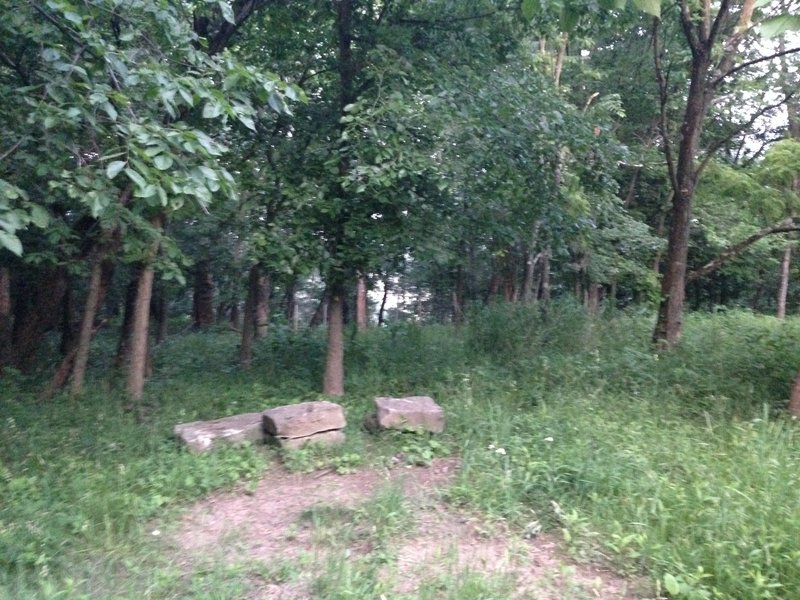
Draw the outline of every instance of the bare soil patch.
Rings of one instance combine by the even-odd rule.
[[[501,524],[488,524],[478,516],[448,505],[441,496],[458,474],[459,462],[455,459],[437,459],[428,467],[398,467],[390,469],[365,469],[341,476],[331,470],[308,474],[290,474],[278,466],[269,472],[249,494],[243,490],[215,495],[192,506],[170,537],[189,571],[205,561],[235,563],[254,561],[264,564],[264,575],[254,582],[252,598],[275,600],[302,600],[316,597],[312,583],[336,548],[348,560],[369,555],[375,549],[369,535],[369,523],[353,523],[361,514],[353,511],[373,497],[376,491],[393,485],[400,492],[411,516],[410,528],[396,534],[380,549],[390,555],[380,573],[393,592],[384,598],[416,598],[427,580],[453,581],[465,574],[508,579],[512,598],[634,600],[646,597],[639,582],[631,582],[597,566],[574,563],[565,555],[555,536],[545,534],[528,540]],[[338,526],[351,528],[344,548],[338,546]],[[323,527],[313,519],[318,514],[331,516]],[[364,529],[365,536],[351,535],[354,524]]]

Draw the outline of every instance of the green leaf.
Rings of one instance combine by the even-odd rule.
[[[113,180],[122,170],[127,165],[126,161],[113,161],[107,165],[106,170],[106,175],[108,178]]]
[[[126,175],[139,187],[145,187],[146,183],[145,179],[137,172],[130,168],[126,168],[125,171]]]
[[[19,239],[16,235],[2,231],[0,231],[0,248],[5,248],[18,256],[22,256],[22,245]]]
[[[675,577],[668,573],[664,575],[663,580],[666,589],[668,593],[672,596],[677,596],[680,592],[681,587],[679,583]]]
[[[232,8],[227,1],[223,0],[219,0],[218,5],[221,11],[223,18],[228,22],[235,25],[235,17]]]
[[[173,165],[174,161],[170,155],[160,154],[154,158],[154,164],[156,168],[162,171],[169,169]]]
[[[521,8],[523,16],[528,20],[532,19],[535,15],[538,7],[538,2],[535,0],[523,0]]]
[[[203,118],[215,118],[222,114],[222,108],[217,102],[207,101],[203,108],[202,114]]]
[[[651,15],[655,17],[660,18],[661,5],[661,0],[633,0],[634,6],[644,13]]]
[[[791,15],[786,14],[766,19],[760,23],[760,32],[762,36],[767,39],[775,38],[787,32],[800,30],[800,15]]]
[[[36,227],[43,228],[47,227],[49,220],[49,215],[47,211],[42,207],[38,205],[31,206],[30,217],[31,221]]]

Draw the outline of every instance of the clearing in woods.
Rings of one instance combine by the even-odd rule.
[[[457,476],[459,464],[456,459],[436,459],[429,467],[397,467],[383,470],[365,469],[341,475],[329,469],[309,474],[291,474],[278,467],[271,469],[255,488],[218,494],[195,504],[165,539],[185,559],[184,569],[195,572],[221,564],[250,564],[249,599],[296,600],[311,598],[528,598],[541,600],[599,598],[606,600],[645,598],[647,594],[644,582],[626,580],[599,566],[576,563],[565,555],[556,536],[549,534],[523,536],[500,523],[492,523],[446,502],[447,489]]]

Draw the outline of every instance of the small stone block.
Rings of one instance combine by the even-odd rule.
[[[267,433],[267,441],[278,445],[284,449],[295,450],[303,447],[309,444],[317,444],[325,446],[332,446],[340,444],[344,442],[346,437],[344,432],[340,430],[330,430],[303,437],[289,438],[273,436]]]
[[[435,403],[433,399],[427,396],[411,396],[402,398],[382,397],[375,397],[376,412],[373,417],[380,429],[420,430],[438,433],[443,431],[445,424],[445,416],[442,407]]]
[[[179,424],[174,427],[174,435],[187,446],[190,451],[200,453],[210,450],[219,442],[231,443],[240,442],[256,442],[263,441],[262,413],[247,413],[210,421],[201,421]]]
[[[326,401],[315,401],[283,406],[268,410],[263,413],[263,426],[266,433],[282,438],[301,438],[322,432],[344,428],[346,424],[344,410],[340,405]]]

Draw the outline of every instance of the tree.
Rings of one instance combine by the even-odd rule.
[[[702,5],[680,0],[676,7],[679,24],[690,54],[686,67],[688,87],[681,112],[681,124],[677,142],[673,141],[673,132],[669,122],[668,76],[664,64],[664,48],[661,38],[662,25],[657,18],[652,26],[656,76],[660,93],[661,114],[660,127],[672,195],[666,266],[661,288],[661,298],[658,316],[653,335],[654,341],[672,346],[680,340],[685,292],[692,205],[699,177],[719,143],[713,144],[708,148],[704,159],[697,161],[708,111],[720,92],[734,76],[740,76],[748,68],[779,57],[780,53],[757,57],[737,63],[742,46],[752,30],[756,0],[744,0],[740,5],[730,0],[723,0],[717,5],[706,3]],[[747,126],[766,110],[762,107],[748,120]]]

